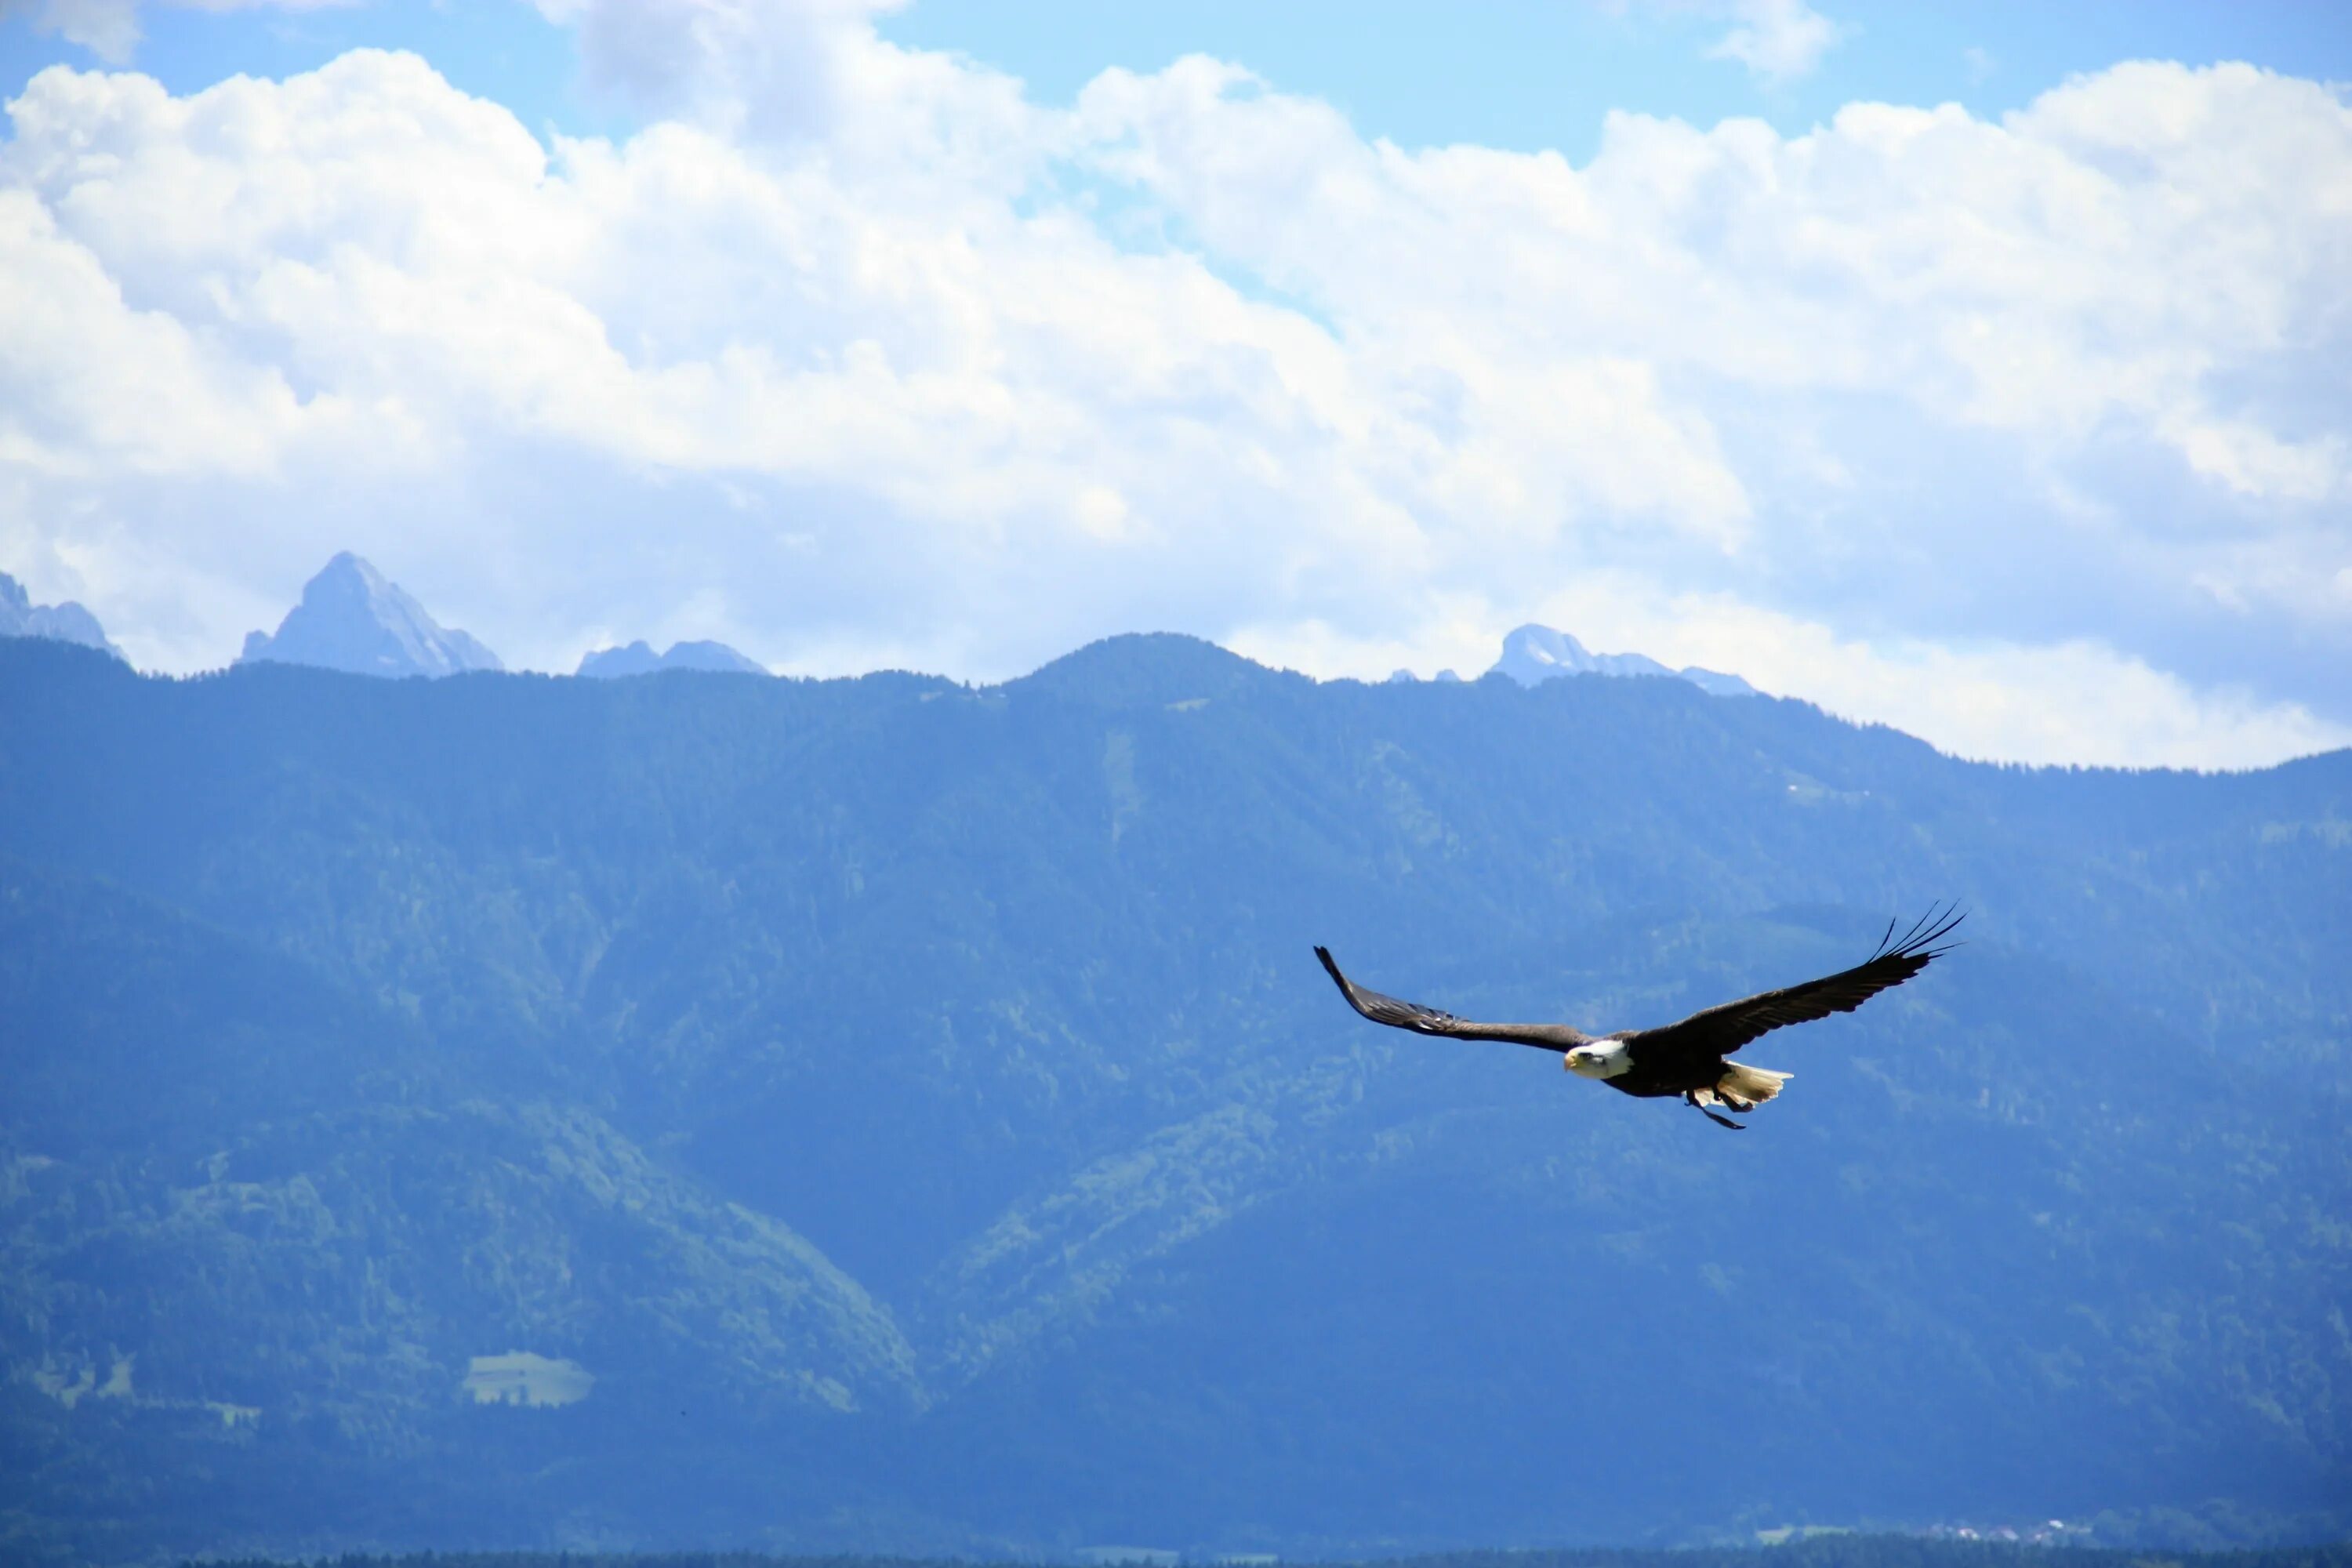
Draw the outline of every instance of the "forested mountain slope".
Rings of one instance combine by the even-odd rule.
[[[486,674],[393,683],[268,664],[172,683],[59,643],[0,642],[0,1510],[22,1543],[198,1548],[578,1542],[1064,1549],[1100,1540],[1289,1550],[1652,1539],[1783,1521],[2063,1516],[2185,1504],[2256,1521],[2329,1517],[2352,1492],[2352,753],[2219,777],[1987,768],[1785,701],[1716,699],[1675,679],[1319,686],[1177,637],[1106,642],[999,689],[901,675],[820,683],[682,672],[607,682]],[[1346,1010],[1311,958],[1318,941],[1373,985],[1470,1014],[1633,1026],[1854,962],[1885,926],[1948,897],[1969,906],[1969,946],[1856,1016],[1766,1037],[1748,1056],[1798,1078],[1743,1136],[1569,1079],[1548,1054],[1378,1031]]]

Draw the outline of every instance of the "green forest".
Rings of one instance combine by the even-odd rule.
[[[1669,679],[1320,685],[1177,637],[1103,642],[999,688],[902,674],[815,682],[681,671],[604,682],[497,674],[389,682],[273,664],[170,681],[66,644],[0,640],[0,1552],[29,1563],[560,1548],[578,1554],[682,1548],[1069,1560],[1097,1544],[1355,1561],[1483,1546],[1705,1547],[1854,1525],[1911,1535],[1802,1538],[1770,1557],[1797,1568],[1965,1568],[2023,1557],[1917,1533],[2076,1521],[2072,1552],[2298,1545],[2352,1533],[2352,752],[2215,775],[1975,765],[1790,700],[1714,696]],[[1966,907],[1965,946],[1855,1015],[1766,1037],[1746,1058],[1797,1076],[1741,1136],[1568,1077],[1548,1054],[1379,1030],[1346,1009],[1310,952],[1324,942],[1366,984],[1464,1015],[1631,1028],[1843,966],[1940,900]],[[1601,1568],[1624,1552],[1425,1558],[1451,1568]],[[2258,1568],[2341,1563],[2310,1552],[2227,1559]]]

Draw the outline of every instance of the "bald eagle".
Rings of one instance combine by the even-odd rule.
[[[1829,976],[1718,1005],[1662,1027],[1591,1036],[1563,1024],[1478,1023],[1361,988],[1345,977],[1327,948],[1314,950],[1352,1008],[1374,1022],[1426,1035],[1517,1043],[1561,1053],[1566,1069],[1639,1098],[1679,1097],[1711,1121],[1737,1131],[1744,1127],[1712,1108],[1744,1113],[1777,1096],[1792,1074],[1730,1061],[1728,1057],[1771,1029],[1853,1010],[1876,994],[1908,980],[1956,944],[1945,941],[1964,917],[1954,910],[1932,910],[1897,940],[1892,921],[1875,951],[1864,963]]]

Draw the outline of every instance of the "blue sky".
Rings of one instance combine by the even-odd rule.
[[[976,0],[570,0],[436,5],[17,0],[0,15],[0,564],[43,599],[80,598],[146,668],[216,667],[334,551],[352,547],[520,667],[562,670],[606,642],[712,636],[799,673],[903,664],[995,679],[1110,631],[1173,627],[1324,676],[1484,668],[1509,627],[1531,619],[1904,727],[1965,755],[2243,766],[2352,740],[2352,28],[2335,5],[1888,5],[1824,0],[1559,0],[1549,5],[979,5]]]
[[[1285,88],[1332,102],[1364,133],[1413,146],[1461,142],[1590,158],[1605,112],[1617,108],[1708,123],[1734,116],[1759,116],[1785,132],[1800,131],[1856,98],[1916,104],[1958,101],[1982,116],[2011,110],[2067,77],[2140,58],[2203,65],[2232,59],[2319,80],[2352,81],[2352,6],[2315,0],[2237,5],[2213,0],[2084,0],[2062,5],[2011,0],[1959,5],[1859,3],[1831,7],[1839,37],[1813,69],[1790,81],[1762,81],[1735,59],[1707,56],[1727,23],[1709,8],[1513,0],[1455,7],[1384,0],[1201,0],[1186,5],[1100,5],[1080,0],[921,0],[880,18],[884,36],[918,47],[961,52],[1021,78],[1042,100],[1063,103],[1108,66],[1149,72],[1191,52],[1237,61]],[[576,134],[624,134],[638,117],[583,81],[573,37],[520,0],[399,1],[305,11],[147,9],[133,64],[178,91],[193,90],[236,73],[278,77],[311,68],[353,47],[419,51],[456,85],[506,104],[529,126]],[[96,64],[92,52],[35,25],[41,5],[16,4],[0,24],[0,80],[16,84],[47,63]]]
[[[1862,4],[1828,7],[1841,37],[1811,72],[1780,83],[1760,81],[1735,59],[1706,58],[1727,22],[1709,11],[1513,0],[1467,6],[1307,0],[1276,6],[1225,0],[1184,6],[1018,5],[946,0],[915,5],[885,26],[889,34],[926,47],[964,50],[1019,75],[1047,99],[1066,99],[1107,64],[1150,71],[1181,54],[1200,51],[1241,62],[1288,90],[1317,95],[1344,110],[1361,132],[1411,145],[1468,142],[1524,151],[1555,148],[1581,163],[1595,151],[1602,114],[1616,108],[1709,123],[1734,116],[1759,116],[1785,132],[1801,131],[1855,98],[1917,104],[1958,100],[1981,115],[2005,112],[2067,77],[2138,57],[2202,64],[2234,58],[2295,74],[2352,80],[2352,7],[2323,4],[2257,5],[2095,0],[2062,5],[1993,0],[1973,5]]]

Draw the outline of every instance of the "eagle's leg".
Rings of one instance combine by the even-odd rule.
[[[1709,1120],[1721,1126],[1736,1131],[1745,1131],[1744,1125],[1717,1113],[1700,1101],[1696,1091],[1686,1091],[1685,1097],[1686,1103],[1698,1110]]]

